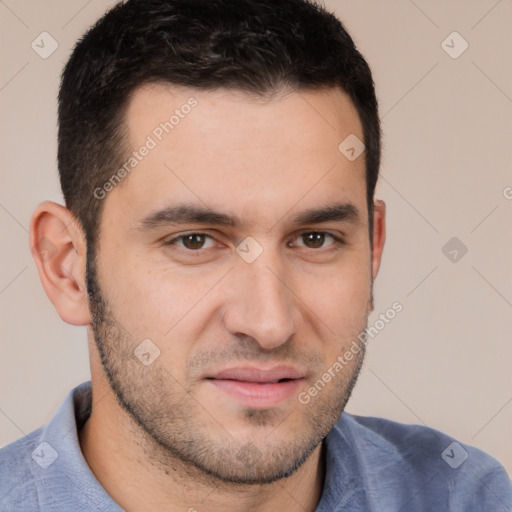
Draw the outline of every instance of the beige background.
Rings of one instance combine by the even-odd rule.
[[[384,160],[377,195],[388,204],[388,240],[375,290],[376,306],[370,325],[396,300],[405,308],[371,341],[366,365],[347,410],[355,414],[382,416],[408,423],[424,423],[495,455],[512,474],[512,371],[512,198],[511,146],[512,135],[511,0],[387,0],[331,0],[327,4],[338,13],[372,67],[380,101],[384,135]],[[112,2],[53,0],[6,0],[0,3],[2,46],[2,74],[0,78],[2,185],[0,194],[1,250],[0,297],[2,327],[0,367],[0,447],[47,422],[70,389],[89,377],[85,329],[63,324],[43,291],[29,248],[27,231],[33,207],[46,198],[62,202],[56,167],[56,98],[60,71],[78,37],[99,17]],[[58,42],[58,49],[44,60],[30,46],[44,30]],[[441,44],[455,30],[469,43],[467,50],[454,60]],[[441,250],[455,236],[469,249],[454,263]],[[462,38],[450,36],[444,45],[452,54],[464,48]]]

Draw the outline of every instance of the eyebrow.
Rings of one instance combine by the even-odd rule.
[[[177,204],[163,209],[151,212],[138,223],[137,229],[141,231],[153,230],[163,226],[194,223],[221,226],[235,228],[241,228],[244,224],[239,217],[216,211],[206,207],[188,204]],[[356,224],[361,223],[361,217],[356,206],[350,203],[336,203],[318,208],[307,209],[294,215],[288,222],[292,225],[316,224],[332,221],[341,221]]]

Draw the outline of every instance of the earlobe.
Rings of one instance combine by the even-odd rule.
[[[375,279],[379,270],[386,237],[386,221],[385,217],[386,211],[386,203],[382,200],[376,200],[374,204],[373,233],[372,271],[372,279]]]
[[[86,246],[84,234],[78,222],[72,213],[62,205],[49,201],[45,201],[38,206],[32,216],[30,224],[30,247],[44,290],[63,321],[73,325],[89,325],[90,319],[85,281],[86,253]]]

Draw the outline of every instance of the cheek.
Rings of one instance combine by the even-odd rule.
[[[340,265],[337,269],[303,280],[302,286],[304,301],[334,332],[346,330],[352,325],[359,326],[366,318],[368,302],[371,294],[371,278],[369,266],[359,262],[354,264]]]
[[[128,332],[137,340],[150,339],[161,351],[161,361],[165,361],[166,368],[173,372],[178,370],[186,358],[194,343],[200,336],[211,313],[212,304],[211,299],[214,295],[212,288],[218,280],[218,276],[206,275],[200,278],[177,273],[137,272],[133,270],[127,273],[117,288],[115,305],[116,315]]]

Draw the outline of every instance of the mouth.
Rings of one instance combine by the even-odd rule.
[[[223,394],[245,406],[255,408],[269,408],[276,407],[291,397],[305,380],[305,373],[292,367],[282,366],[266,369],[251,367],[242,367],[227,369],[210,376],[206,377],[206,381]]]

